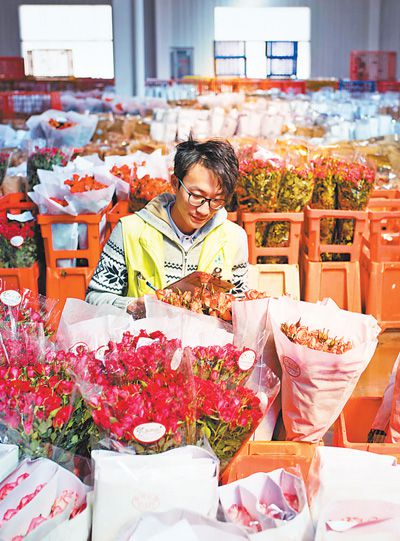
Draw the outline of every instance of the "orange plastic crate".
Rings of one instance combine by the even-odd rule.
[[[37,221],[40,226],[44,243],[46,262],[47,267],[56,268],[58,260],[79,258],[87,260],[87,266],[92,268],[96,267],[100,257],[101,252],[105,242],[105,236],[101,239],[100,230],[100,224],[106,214],[111,208],[111,203],[104,212],[97,214],[91,214],[74,216],[66,215],[37,215]],[[65,250],[55,250],[53,247],[53,233],[52,226],[55,224],[73,224],[75,223],[87,225],[87,249]]]
[[[84,267],[54,268],[46,267],[46,295],[51,298],[58,299],[60,302],[60,309],[61,311],[67,298],[76,298],[84,300],[86,295],[86,291],[91,278],[96,268]]]
[[[265,292],[272,297],[277,297],[285,295],[290,295],[293,299],[300,300],[300,285],[299,266],[296,264],[261,264],[253,265],[249,264],[248,280],[249,288]]]
[[[368,215],[367,211],[349,211],[341,210],[313,209],[308,206],[305,211],[304,225],[303,246],[304,251],[310,261],[319,262],[322,253],[348,254],[351,262],[359,261],[363,236],[367,225]],[[344,219],[352,219],[354,224],[354,234],[352,245],[321,244],[320,237],[320,233],[321,219],[325,218]]]
[[[339,307],[346,310],[356,312],[361,312],[361,294],[360,271],[360,265],[358,261],[350,262],[316,262],[310,261],[307,255],[303,254],[300,267],[301,271],[301,279],[302,299],[309,302],[316,302],[328,297],[332,298]]]
[[[377,320],[382,329],[396,329],[400,328],[400,261],[394,262],[386,262],[388,261],[377,262],[371,261],[368,250],[365,246],[362,253],[360,262],[362,299],[363,311],[367,314],[373,315]]]
[[[234,458],[222,476],[222,483],[226,484],[243,478],[258,472],[269,472],[279,468],[286,468],[300,467],[304,480],[307,479],[311,463],[318,445],[313,443],[284,441],[254,441],[248,443],[247,447],[238,455]]]
[[[371,197],[373,200],[374,198],[383,199],[396,199],[400,198],[400,190],[396,189],[392,189],[388,190],[384,189],[374,189],[371,194],[369,203],[369,207],[373,201],[371,201]]]
[[[241,212],[239,216],[240,223],[247,233],[249,254],[249,263],[257,265],[258,257],[269,256],[286,257],[289,264],[297,264],[299,259],[299,249],[302,225],[305,215],[301,212],[297,213],[293,212],[269,213]],[[277,222],[287,222],[290,228],[289,233],[289,245],[276,247],[260,247],[256,246],[256,222],[266,223]]]
[[[129,209],[129,203],[127,200],[123,200],[116,203],[107,213],[107,231],[106,235],[108,240],[108,238],[120,219],[130,214]]]
[[[400,455],[400,444],[382,443],[367,443],[368,434],[370,430],[376,414],[382,402],[382,397],[356,397],[350,399],[345,406],[334,426],[333,442],[335,446],[395,456],[399,463]]]
[[[370,203],[370,212],[368,213],[369,221],[369,227],[364,239],[364,244],[369,251],[369,259],[374,262],[395,262],[400,261],[400,199],[373,199]]]
[[[21,192],[11,193],[0,197],[0,215],[5,216],[7,213],[16,214],[26,211],[36,212],[37,208],[35,204],[31,202],[26,200],[25,194]]]
[[[21,290],[26,288],[31,290],[34,294],[38,294],[39,265],[36,261],[31,267],[25,268],[0,268],[0,280],[2,289],[14,289]]]

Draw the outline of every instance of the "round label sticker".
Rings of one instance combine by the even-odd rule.
[[[178,369],[180,365],[182,360],[182,356],[183,352],[181,348],[180,348],[175,351],[171,360],[171,369],[175,371],[176,370]]]
[[[89,349],[87,344],[83,342],[78,342],[69,348],[69,352],[76,354],[78,353],[78,348],[84,348],[84,351],[88,351]]]
[[[104,346],[101,346],[96,350],[95,357],[97,360],[104,361],[105,357],[105,354],[108,349],[108,346],[106,345],[102,345]]]
[[[17,248],[21,246],[24,242],[24,238],[22,236],[16,235],[18,236],[15,236],[10,239],[10,243],[12,246]]]
[[[301,373],[301,370],[299,366],[296,361],[295,361],[289,357],[285,356],[283,356],[282,361],[287,373],[292,377],[299,377]]]
[[[15,290],[5,290],[0,294],[0,298],[1,302],[7,306],[14,307],[18,306],[21,302],[22,298],[19,292]]]
[[[239,357],[238,361],[238,365],[241,371],[246,371],[253,367],[254,364],[256,359],[256,355],[254,351],[252,350],[244,350]]]
[[[148,444],[154,443],[158,441],[165,435],[166,431],[165,426],[160,423],[150,422],[141,424],[136,427],[133,432],[135,439],[141,443]]]

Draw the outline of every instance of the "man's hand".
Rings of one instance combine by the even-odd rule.
[[[133,299],[127,307],[127,312],[132,315],[133,319],[141,319],[146,317],[146,311],[143,297]]]

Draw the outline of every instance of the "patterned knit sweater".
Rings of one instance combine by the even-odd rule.
[[[198,232],[194,237],[193,243],[185,250],[176,233],[171,226],[167,210],[174,197],[170,194],[164,194],[152,200],[145,208],[138,212],[140,217],[163,234],[164,252],[164,265],[167,285],[176,281],[197,269],[197,265],[204,240],[211,231],[228,218],[225,209],[219,210]],[[128,285],[128,278],[121,223],[119,221],[103,250],[99,263],[90,282],[86,298],[87,302],[98,305],[106,303],[113,304],[121,308],[125,309],[132,299],[126,296]],[[237,235],[230,241],[236,244],[236,254],[232,271],[234,287],[233,294],[240,296],[247,288],[248,256],[247,237],[245,231],[237,225]]]

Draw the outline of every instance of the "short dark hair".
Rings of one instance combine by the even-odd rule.
[[[201,143],[191,138],[190,139],[177,145],[174,163],[174,172],[175,176],[182,180],[194,165],[199,164],[208,169],[214,174],[228,201],[233,194],[237,183],[239,171],[238,159],[232,146],[228,141],[220,139],[211,139]]]

